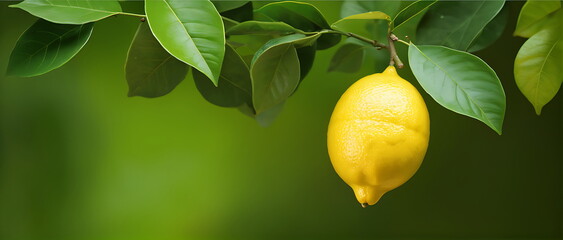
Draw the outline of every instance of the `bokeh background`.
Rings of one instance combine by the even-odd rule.
[[[524,39],[511,37],[522,2],[508,2],[511,20],[501,39],[488,49],[477,53],[496,70],[505,88],[508,103],[502,137],[496,134],[482,123],[444,109],[423,92],[431,117],[431,139],[425,161],[416,175],[403,186],[386,194],[377,205],[362,210],[351,190],[332,169],[326,150],[326,130],[333,107],[344,90],[360,77],[383,69],[386,63],[368,60],[357,74],[327,73],[328,63],[336,48],[319,52],[312,71],[272,126],[264,128],[235,109],[220,108],[204,101],[189,76],[171,94],[157,99],[128,98],[123,68],[127,50],[139,20],[128,16],[111,17],[96,24],[92,38],[85,48],[66,65],[45,75],[31,78],[7,77],[3,76],[11,50],[20,34],[36,20],[22,10],[8,8],[9,2],[0,2],[0,166],[0,240],[39,239],[93,239],[442,239],[562,239],[563,233],[563,107],[561,93],[536,116],[532,107],[516,87],[512,73],[513,60]],[[341,1],[310,1],[323,11],[330,22],[338,19]],[[399,73],[421,89],[407,69]]]

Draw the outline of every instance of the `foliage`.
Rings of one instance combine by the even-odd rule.
[[[408,63],[418,82],[431,97],[448,110],[480,120],[500,135],[506,106],[505,92],[497,75],[484,61],[469,53],[485,49],[499,38],[507,23],[508,11],[504,1],[395,1],[383,4],[377,1],[344,0],[340,20],[330,24],[319,10],[311,3],[288,1],[270,3],[256,9],[252,1],[219,1],[145,0],[145,15],[123,12],[118,0],[72,2],[55,0],[26,0],[13,6],[41,18],[20,37],[11,55],[7,73],[14,76],[29,77],[46,73],[61,66],[68,61],[86,44],[95,22],[116,14],[140,17],[142,21],[131,45],[126,62],[126,78],[129,85],[129,96],[158,97],[170,92],[184,79],[190,68],[198,90],[206,100],[217,106],[238,108],[241,112],[254,118],[262,125],[268,125],[278,115],[287,99],[294,93],[313,65],[316,51],[338,46],[328,71],[354,72],[359,70],[367,51],[386,48],[390,53],[390,65],[403,66],[395,47],[395,43],[408,44]],[[563,80],[562,69],[557,65],[563,62],[563,45],[561,41],[563,16],[560,1],[547,2],[529,0],[522,9],[514,35],[531,38],[521,47],[514,65],[515,80],[523,94],[531,101],[539,115],[543,106],[555,96]],[[407,31],[410,39],[395,36],[394,31]],[[415,25],[419,22],[415,30],[409,30],[405,25]],[[348,38],[343,44],[339,44],[343,36]]]

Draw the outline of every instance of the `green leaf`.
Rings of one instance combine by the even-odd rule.
[[[357,44],[351,43],[347,43],[342,45],[334,55],[330,63],[328,70],[329,72],[336,71],[348,73],[352,73],[356,72],[361,68],[363,60],[365,47]]]
[[[295,47],[292,43],[272,46],[258,56],[251,66],[251,70],[253,106],[258,114],[279,104],[286,100],[294,91],[298,86],[300,79],[299,61]]]
[[[477,38],[472,44],[468,50],[470,52],[474,52],[479,51],[488,47],[494,43],[495,41],[499,39],[503,32],[508,22],[509,14],[509,10],[506,5],[499,13],[483,30]]]
[[[252,2],[247,2],[247,3],[243,5],[240,7],[226,11],[220,13],[222,16],[241,22],[253,20],[253,15],[254,15]]]
[[[255,11],[258,17],[265,21],[284,22],[298,29],[308,32],[313,32],[325,29],[330,29],[330,27],[323,15],[316,7],[308,3],[288,1],[278,2],[268,4]],[[338,34],[325,34],[319,37],[318,49],[325,49],[334,46],[341,40],[341,36]]]
[[[230,30],[231,28],[239,24],[240,24],[240,23],[232,19],[226,17],[222,17],[222,19],[225,30],[226,31]]]
[[[285,35],[295,33],[299,33],[304,34],[306,33],[293,27],[285,23],[281,22],[270,22],[252,21],[248,21],[239,24],[229,29],[226,33],[226,35],[246,35],[250,34],[265,35]]]
[[[7,75],[25,77],[30,77],[40,75],[46,73],[63,65],[75,56],[87,42],[91,35],[93,28],[93,23],[81,25],[66,25],[53,23],[39,18],[30,28],[28,28],[18,40],[11,54],[7,70]]]
[[[426,92],[430,94],[438,103],[451,111],[477,119],[483,122],[494,130],[499,134],[501,134],[506,105],[505,93],[499,79],[494,71],[483,61],[477,57],[468,53],[440,46],[416,46],[411,43],[408,50],[410,68],[417,79]]]
[[[386,36],[389,23],[391,19],[388,15],[382,12],[369,12],[350,16],[344,18],[339,20],[332,24],[332,28],[338,30],[345,32],[350,32],[370,39],[374,39],[378,41],[386,40]]]
[[[544,21],[548,16],[561,8],[561,1],[548,1],[528,0],[524,5],[521,10],[520,14],[518,18],[517,25],[515,30],[514,35],[528,38],[541,29],[537,29],[538,24]],[[546,24],[540,24],[544,26]]]
[[[125,73],[129,88],[128,96],[140,96],[150,98],[159,97],[167,94],[173,90],[185,77],[189,67],[184,63],[178,60],[168,53],[153,36],[147,23],[141,23],[137,31],[129,49],[125,69]]]
[[[394,30],[402,26],[409,21],[413,19],[418,15],[426,11],[430,6],[434,5],[437,1],[437,0],[430,1],[424,0],[419,0],[417,1],[412,3],[403,9],[397,14],[393,20],[393,24],[395,25],[393,29]]]
[[[401,5],[401,1],[376,1],[354,0],[345,0],[342,5],[341,10],[340,17],[343,18],[349,16],[368,12],[377,11],[384,12],[390,16],[394,16],[400,9]]]
[[[255,114],[254,110],[251,105],[252,104],[244,104],[239,107],[239,111],[248,116],[255,119],[261,127],[266,127],[270,126],[281,112],[282,111],[285,104],[285,102],[283,102],[279,104],[258,114]]]
[[[301,34],[294,34],[281,37],[273,39],[269,41],[256,51],[252,60],[253,65],[256,59],[266,51],[275,46],[291,44],[298,48],[309,46],[312,46],[315,42],[322,34],[318,33],[313,35],[308,36]]]
[[[229,1],[219,0],[213,0],[212,2],[217,10],[219,12],[223,12],[235,9],[241,7],[249,2],[250,1],[239,1],[233,0]]]
[[[520,90],[533,105],[537,114],[540,115],[542,109],[557,93],[563,81],[563,69],[561,65],[563,62],[563,40],[561,30],[556,27],[552,27],[543,30],[534,35],[523,44],[516,57],[514,68],[514,74],[516,82]]]
[[[145,3],[145,9],[150,27],[154,35],[163,47],[171,54],[178,59],[186,63],[204,74],[217,86],[225,50],[225,42],[224,29],[221,17],[213,5],[209,0],[188,1],[178,0],[147,0]]]
[[[310,46],[308,46],[302,47],[297,49],[298,59],[299,57],[300,73],[300,78],[301,82],[304,79],[311,69],[313,65],[316,54],[316,45],[314,44]]]
[[[252,100],[251,95],[252,89],[250,75],[248,67],[236,51],[230,46],[226,44],[226,50],[222,68],[221,71],[219,85],[216,87],[210,82],[206,76],[196,71],[193,71],[193,77],[197,88],[204,98],[211,103],[223,107],[236,107]]]
[[[485,27],[500,11],[504,5],[504,1],[440,1],[430,8],[422,19],[418,27],[417,34],[417,42],[421,44],[441,45],[460,50],[466,51],[477,38]]]
[[[103,1],[95,0],[82,0],[78,1],[58,0],[27,0],[15,5],[10,5],[10,7],[23,9],[33,15],[55,23],[66,24],[82,24],[97,21],[119,13],[122,11],[119,2],[116,0],[107,0]]]

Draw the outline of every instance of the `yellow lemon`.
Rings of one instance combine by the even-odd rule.
[[[417,170],[422,162],[427,149],[429,138],[429,114],[423,99],[415,87],[399,76],[393,66],[389,66],[384,72],[367,76],[359,80],[347,89],[338,102],[331,117],[328,129],[328,151],[334,168],[338,174],[354,191],[356,197],[363,207],[377,203],[383,194],[401,185],[411,178]]]

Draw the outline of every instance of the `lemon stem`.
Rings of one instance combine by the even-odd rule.
[[[365,208],[369,205],[367,203],[361,203],[362,208]]]
[[[394,43],[399,40],[393,33],[389,33],[388,38],[388,43],[389,41],[388,47],[390,54],[390,64],[388,65],[392,66],[394,65],[398,68],[403,68],[404,66],[403,62],[400,59],[396,51],[396,49]]]

